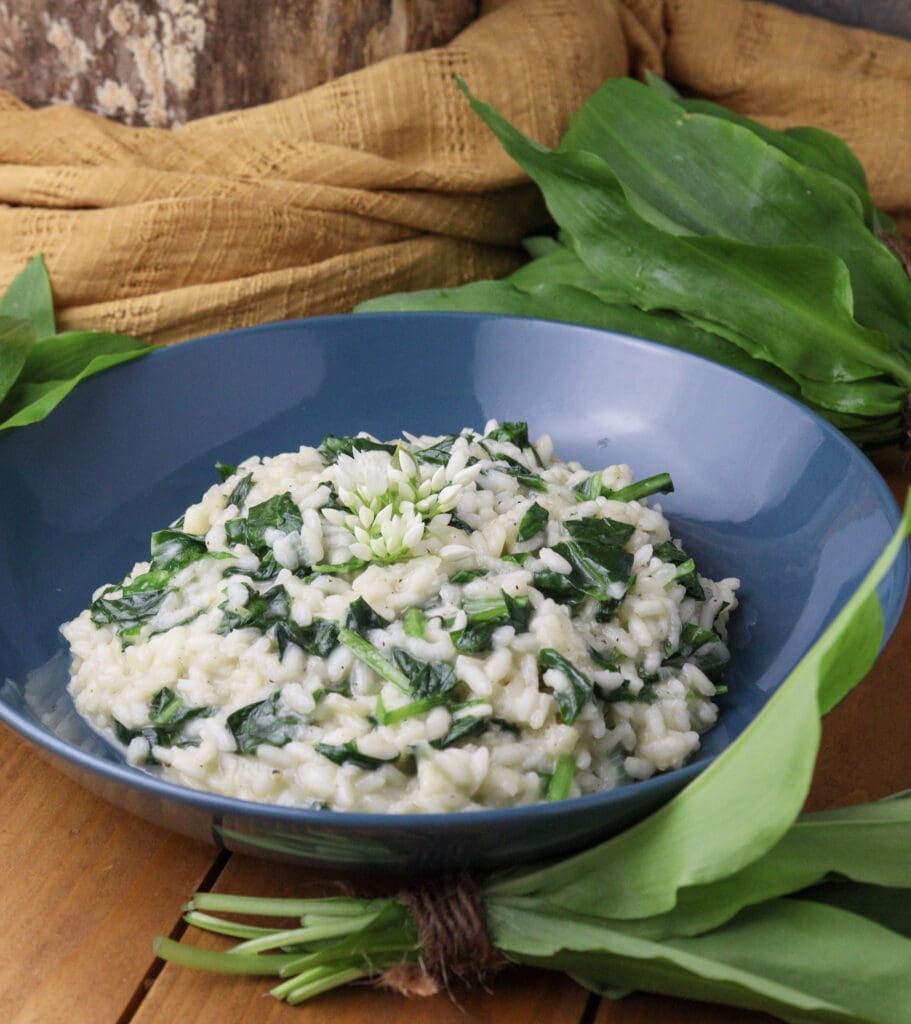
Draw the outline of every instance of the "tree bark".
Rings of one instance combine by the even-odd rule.
[[[300,92],[337,76],[394,55],[444,44],[478,15],[478,0],[167,0],[103,0],[85,5],[66,0],[0,0],[0,87],[31,104],[68,103],[135,125],[168,126],[217,112],[256,105]]]

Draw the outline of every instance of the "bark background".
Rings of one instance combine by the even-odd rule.
[[[291,95],[387,57],[446,43],[478,15],[478,0],[169,0],[104,0],[83,4],[67,0],[0,0],[0,86],[30,104],[69,103],[133,125],[169,126],[212,113],[252,106]]]

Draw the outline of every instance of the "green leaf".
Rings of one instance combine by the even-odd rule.
[[[170,592],[166,585],[171,573],[145,573],[127,586],[109,587],[89,605],[91,619],[96,625],[117,624],[120,635],[146,623],[157,613],[161,605]]]
[[[226,635],[236,629],[255,628],[263,632],[278,624],[288,624],[291,607],[291,599],[284,586],[278,585],[263,593],[244,583],[248,596],[246,604],[239,608],[231,608],[226,601],[220,606],[223,611],[223,618],[216,631],[220,635]]]
[[[236,742],[238,754],[253,754],[262,745],[283,746],[294,739],[299,721],[295,715],[279,715],[280,694],[276,692],[264,700],[247,705],[228,715],[227,724]]]
[[[522,135],[487,105],[471,98],[472,107],[495,132],[506,150],[539,185],[552,216],[571,236],[574,250],[602,282],[642,309],[672,309],[680,313],[711,321],[718,331],[731,330],[731,340],[746,344],[749,355],[770,360],[787,372],[822,381],[858,380],[888,372],[904,385],[911,385],[911,367],[883,334],[860,326],[854,320],[850,278],[843,262],[831,253],[809,245],[751,245],[721,237],[673,237],[645,222],[631,207],[617,179],[600,157],[581,151],[550,152]]]
[[[576,979],[597,989],[604,985],[614,990],[643,990],[767,1012],[796,1024],[818,1024],[823,1021],[886,1024],[905,1024],[911,993],[911,977],[907,970],[911,949],[909,940],[862,917],[822,904],[790,899],[772,900],[743,912],[726,925],[700,936],[657,942],[626,933],[623,922],[601,921],[534,906],[534,902],[487,900],[486,912],[493,943],[515,962],[571,972]]]
[[[798,163],[826,174],[854,195],[858,212],[862,214],[868,226],[873,229],[876,223],[876,212],[868,191],[865,172],[860,162],[847,144],[837,136],[816,127],[798,127],[777,131],[713,102],[701,99],[683,99],[666,81],[647,72],[646,83],[664,96],[674,101],[686,111],[721,118],[751,131],[763,141],[780,150]],[[853,201],[846,195],[846,201]]]
[[[300,510],[289,492],[274,496],[248,510],[246,517],[229,520],[225,523],[226,537],[229,543],[236,544],[243,543],[254,553],[261,557],[271,550],[265,539],[266,531],[274,529],[286,534],[300,531],[302,524],[302,518]]]
[[[548,521],[548,512],[534,501],[524,514],[518,528],[517,541],[523,542],[536,535],[544,529]]]
[[[426,617],[422,609],[418,606],[411,606],[406,611],[402,619],[403,630],[406,636],[413,638],[423,638],[426,627]]]
[[[342,745],[331,745],[323,743],[316,743],[315,750],[338,765],[351,764],[363,770],[373,770],[387,763],[395,763],[398,759],[398,755],[391,758],[378,758],[361,753],[354,739]]]
[[[13,279],[0,300],[0,316],[28,319],[33,325],[36,339],[40,340],[54,335],[56,328],[55,323],[53,299],[49,279],[43,257],[39,254],[32,258],[23,270]]]
[[[709,884],[683,889],[673,910],[641,920],[625,922],[624,927],[632,934],[654,939],[699,934],[725,923],[746,907],[816,886],[833,876],[861,884],[907,889],[902,898],[911,904],[911,800],[866,803],[838,810],[802,815],[770,851],[740,871]]]
[[[234,505],[238,510],[242,510],[246,504],[246,500],[254,484],[252,473],[248,473],[239,480],[232,490],[227,499],[227,505]]]
[[[520,448],[530,447],[527,422],[521,421],[504,421],[485,436],[487,439],[511,443]]]
[[[431,741],[430,746],[439,750],[447,749],[461,741],[485,731],[491,722],[490,716],[480,715],[475,716],[468,714],[453,719],[449,730],[442,738]]]
[[[382,451],[394,454],[397,445],[375,441],[368,437],[356,436],[345,436],[339,437],[329,434],[324,437],[318,449],[325,463],[330,464],[335,462],[340,454],[352,455],[354,451]]]
[[[27,319],[0,316],[0,409],[6,396],[19,378],[27,359],[28,354],[35,344],[35,334],[33,325]]]
[[[165,731],[172,736],[179,735],[186,723],[198,717],[206,717],[212,714],[213,709],[207,706],[193,707],[186,705],[181,697],[168,687],[163,687],[154,694],[150,701],[150,723],[158,729]]]
[[[568,911],[628,919],[648,917],[673,910],[687,887],[706,885],[735,874],[759,858],[781,840],[798,815],[809,787],[819,743],[820,717],[851,690],[875,662],[883,636],[882,616],[875,588],[894,562],[911,528],[911,494],[898,529],[857,590],[743,733],[677,796],[644,821],[611,840],[554,866],[504,876],[489,887],[492,894],[536,895]],[[606,886],[602,881],[623,871],[624,886]]]
[[[632,556],[621,547],[598,540],[583,538],[560,542],[552,546],[552,550],[565,559],[573,567],[568,580],[578,593],[571,602],[587,597],[603,603],[614,604],[623,598],[632,582]]]
[[[566,724],[572,724],[587,702],[591,700],[593,692],[592,681],[566,658],[553,648],[544,648],[539,651],[538,660],[539,670],[543,672],[549,669],[555,669],[562,673],[567,683],[566,688],[553,692],[559,707],[561,720]]]
[[[450,459],[452,446],[460,435],[450,434],[444,436],[432,445],[412,452],[419,461],[440,465],[446,465]]]
[[[15,385],[7,397],[1,412],[8,416],[0,425],[0,430],[29,425],[44,419],[81,381],[112,367],[145,355],[153,350],[149,346],[135,350],[92,357],[78,374],[67,380],[54,380],[35,383],[27,382]]]
[[[297,645],[305,654],[318,656],[325,659],[339,644],[339,625],[334,621],[317,618],[306,626],[300,626],[289,618],[275,626],[275,636],[279,651],[279,655],[282,659],[289,644]]]
[[[513,597],[502,590],[499,598],[489,598],[467,599],[462,606],[467,616],[467,623],[464,629],[450,633],[456,650],[463,653],[479,652],[491,649],[493,634],[500,626],[511,625],[517,633],[527,632],[532,610],[528,596]]]
[[[911,291],[901,265],[864,224],[855,193],[836,186],[830,175],[798,162],[748,128],[725,118],[690,112],[631,78],[610,78],[574,116],[560,147],[561,151],[584,150],[601,158],[624,186],[673,221],[700,235],[714,235],[762,246],[819,246],[843,260],[849,270],[858,322],[887,333],[897,344],[910,344]]]
[[[154,532],[151,537],[151,568],[174,574],[193,562],[210,555],[203,536],[189,534],[178,529],[167,528]]]
[[[345,623],[346,628],[364,636],[368,630],[383,629],[390,625],[390,621],[377,613],[366,601],[363,597],[358,597],[348,607]]]
[[[22,378],[22,382],[37,383],[52,382],[79,376],[95,358],[106,356],[117,357],[148,351],[149,347],[137,339],[119,334],[105,332],[79,331],[58,334],[38,340],[28,357]]]
[[[392,654],[396,667],[406,676],[411,695],[417,699],[440,696],[451,692],[456,685],[457,679],[451,665],[444,662],[423,662],[413,657],[401,648],[394,648]]]
[[[685,566],[690,560],[686,552],[671,541],[667,541],[654,546],[653,551],[654,556],[665,562],[678,566]],[[683,585],[687,594],[697,600],[705,600],[705,595],[694,566],[691,570],[677,576],[678,582]]]

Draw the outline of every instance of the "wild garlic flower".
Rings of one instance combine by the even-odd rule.
[[[327,472],[335,486],[339,501],[346,509],[322,509],[322,514],[329,523],[346,528],[352,536],[350,550],[353,557],[389,564],[411,557],[425,535],[427,524],[455,508],[463,491],[472,485],[481,466],[468,464],[468,441],[464,438],[457,438],[445,466],[420,461],[400,442],[395,452],[354,450],[351,455],[342,454]]]

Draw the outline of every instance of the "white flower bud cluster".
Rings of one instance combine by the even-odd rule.
[[[347,529],[353,537],[350,546],[351,557],[388,564],[410,558],[425,534],[426,526],[438,517],[455,509],[464,490],[474,486],[475,478],[482,467],[480,463],[469,465],[468,439],[459,436],[453,443],[450,457],[444,466],[417,461],[403,443],[399,444],[395,452],[354,450],[350,456],[342,453],[330,471],[340,502],[347,510],[322,508],[321,513],[328,522]]]

